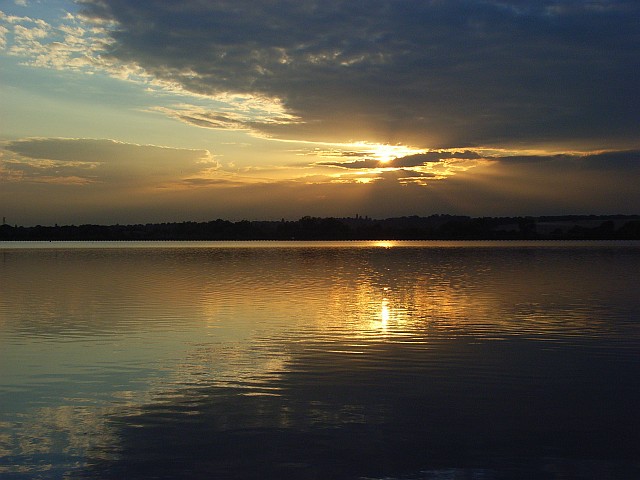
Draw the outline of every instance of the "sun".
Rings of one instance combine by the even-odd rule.
[[[413,155],[426,152],[428,150],[402,145],[380,144],[365,144],[370,148],[369,153],[373,159],[378,160],[380,163],[385,164],[390,162],[396,158],[404,157],[409,155]]]

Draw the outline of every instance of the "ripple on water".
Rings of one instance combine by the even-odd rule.
[[[615,478],[635,478],[640,427],[636,406],[639,400],[640,303],[635,279],[640,268],[640,251],[630,248],[456,246],[408,246],[385,248],[342,244],[337,247],[263,247],[119,248],[16,250],[3,253],[0,304],[0,473],[18,478],[33,476],[96,478],[156,477],[161,478],[258,478],[313,478],[516,478],[528,473],[543,478],[593,478],[611,471]]]

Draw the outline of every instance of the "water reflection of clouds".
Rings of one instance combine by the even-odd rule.
[[[356,423],[385,417],[377,408],[360,397],[351,398],[349,382],[354,379],[343,372],[360,371],[362,382],[402,381],[380,377],[366,370],[362,358],[408,356],[408,344],[430,344],[444,352],[460,337],[487,340],[519,336],[539,339],[562,338],[576,334],[605,334],[620,326],[607,325],[606,307],[610,301],[621,311],[633,295],[628,279],[635,275],[637,264],[601,254],[568,257],[564,252],[540,255],[533,251],[442,249],[405,249],[376,245],[385,248],[259,250],[177,250],[173,252],[77,255],[51,253],[13,264],[11,256],[2,267],[17,278],[2,293],[15,302],[13,311],[3,304],[0,313],[2,331],[16,344],[3,355],[14,355],[15,371],[3,378],[5,383],[21,377],[28,384],[42,371],[72,379],[96,371],[111,370],[114,375],[103,382],[104,394],[94,398],[96,407],[84,408],[70,394],[66,404],[31,410],[22,430],[15,430],[20,439],[2,437],[3,448],[21,455],[61,451],[54,438],[63,438],[69,455],[89,449],[107,450],[118,441],[104,425],[114,411],[104,405],[131,412],[162,400],[170,407],[192,412],[214,411],[216,394],[248,397],[247,403],[225,400],[225,428],[239,427],[233,408],[265,408],[274,425],[286,429],[310,417],[322,424]],[[44,353],[51,357],[33,371],[19,364],[19,349],[37,358]],[[332,376],[345,400],[333,404],[321,387]],[[602,308],[602,320],[593,314]],[[3,361],[5,370],[13,365]]]
[[[289,360],[289,353],[276,344],[269,346],[261,342],[256,343],[256,339],[250,337],[240,341],[235,341],[227,343],[217,341],[200,343],[189,348],[183,361],[175,367],[171,375],[171,388],[178,388],[184,387],[193,388],[205,387],[213,385],[223,388],[231,388],[238,389],[246,395],[278,395],[279,387],[274,387],[282,374],[287,370],[287,364]]]
[[[117,456],[118,439],[114,426],[110,424],[109,417],[122,410],[114,406],[110,407],[61,405],[56,407],[43,407],[30,411],[28,415],[22,415],[16,422],[3,422],[0,426],[12,434],[0,434],[0,456],[5,457],[0,467],[0,474],[22,473],[32,475],[51,475],[62,478],[64,472],[72,470],[82,463],[85,456],[91,452],[95,460],[103,461],[114,460]],[[25,465],[27,459],[38,459],[35,465]],[[67,460],[64,464],[59,463],[63,455]]]

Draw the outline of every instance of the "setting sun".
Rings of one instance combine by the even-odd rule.
[[[357,144],[370,147],[370,154],[372,158],[382,163],[387,163],[394,159],[411,155],[419,154],[427,152],[428,150],[402,145],[378,144]]]

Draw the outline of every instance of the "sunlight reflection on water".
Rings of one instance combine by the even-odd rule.
[[[0,469],[3,478],[61,477],[98,478],[452,478],[507,478],[533,471],[532,478],[550,476],[555,470],[585,479],[612,472],[620,479],[637,470],[638,418],[635,407],[640,398],[637,376],[640,329],[636,278],[640,265],[638,245],[537,245],[392,242],[312,244],[254,245],[120,245],[1,250],[2,288],[0,295]]]

